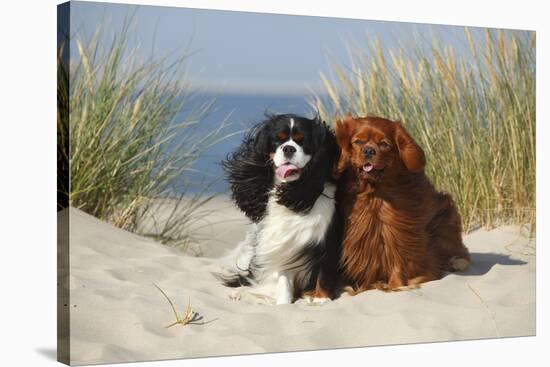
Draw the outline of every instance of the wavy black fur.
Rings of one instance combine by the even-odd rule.
[[[237,274],[230,276],[218,273],[213,273],[213,274],[216,278],[222,282],[222,284],[228,287],[232,287],[234,288],[244,286],[250,286],[251,284],[250,280],[253,279],[250,274],[248,277],[247,277]]]
[[[253,128],[246,134],[237,150],[229,155],[226,160],[222,162],[222,166],[227,173],[233,199],[241,210],[245,213],[248,218],[254,222],[258,222],[264,217],[268,199],[268,194],[273,185],[273,171],[269,156],[269,145],[266,128],[270,125],[270,120],[268,119]]]

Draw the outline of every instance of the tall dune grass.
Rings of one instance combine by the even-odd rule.
[[[189,237],[188,224],[197,218],[197,210],[212,197],[204,193],[205,184],[197,194],[181,194],[191,187],[185,184],[185,175],[204,150],[222,140],[226,125],[222,122],[212,131],[197,133],[197,126],[210,107],[210,102],[192,108],[193,100],[185,74],[185,57],[171,60],[155,57],[140,61],[136,49],[130,49],[127,44],[128,26],[127,22],[120,33],[107,38],[100,30],[89,40],[76,39],[74,46],[77,52],[76,60],[71,60],[70,74],[59,61],[59,80],[69,79],[69,91],[60,83],[58,100],[68,101],[70,114],[64,117],[69,121],[58,121],[58,128],[65,131],[58,132],[58,142],[71,144],[67,161],[70,171],[70,189],[62,195],[68,196],[70,205],[127,230],[140,232],[140,223],[155,214],[162,199],[173,197],[175,204],[154,235],[160,241],[178,246],[185,246]],[[66,151],[66,145],[57,148]]]
[[[399,48],[384,50],[378,41],[371,42],[364,50],[352,54],[352,69],[334,64],[334,77],[321,76],[328,97],[315,97],[312,103],[328,121],[351,111],[354,116],[375,115],[402,121],[424,149],[428,159],[427,174],[439,188],[453,194],[462,215],[464,228],[468,230],[480,226],[490,227],[504,223],[529,224],[532,231],[535,220],[535,33],[509,33],[505,31],[487,30],[484,40],[475,39],[469,30],[464,29],[469,52],[458,56],[450,45],[444,45],[435,38],[430,46],[420,43],[412,53]]]

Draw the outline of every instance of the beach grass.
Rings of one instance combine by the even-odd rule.
[[[482,226],[490,228],[505,223],[527,224],[533,232],[535,221],[535,33],[486,30],[484,37],[473,37],[471,31],[464,28],[467,52],[459,54],[435,36],[432,40],[420,40],[412,52],[402,48],[384,49],[377,39],[350,54],[351,66],[334,63],[331,76],[321,74],[325,92],[312,97],[311,103],[328,122],[350,112],[355,116],[375,115],[401,121],[423,148],[428,159],[427,174],[439,189],[449,192],[454,196],[462,216],[464,229],[469,230]]]
[[[58,79],[69,83],[59,83],[58,99],[69,105],[70,114],[59,113],[58,124],[58,155],[67,162],[60,167],[70,167],[70,189],[61,185],[60,197],[67,197],[70,205],[126,230],[140,233],[140,225],[145,218],[150,218],[158,209],[158,201],[171,197],[176,204],[154,234],[155,238],[161,242],[184,248],[189,238],[189,231],[184,230],[190,221],[196,220],[195,209],[199,208],[213,196],[206,193],[209,185],[201,185],[199,189],[185,179],[193,164],[205,150],[223,139],[227,125],[224,121],[206,132],[197,129],[202,119],[210,109],[213,101],[197,104],[185,74],[187,57],[158,57],[154,54],[145,58],[139,56],[139,50],[130,48],[127,43],[131,21],[126,21],[120,32],[106,36],[100,27],[87,41],[75,36],[69,74],[62,62],[58,62]]]

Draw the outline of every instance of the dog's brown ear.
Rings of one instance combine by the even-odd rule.
[[[335,125],[335,133],[337,141],[341,151],[339,159],[335,167],[333,175],[335,178],[339,178],[340,176],[349,165],[350,164],[351,150],[351,138],[353,134],[355,127],[355,122],[350,112],[346,117],[342,119],[337,119]]]
[[[395,130],[395,141],[399,150],[400,157],[406,168],[411,172],[419,173],[424,171],[426,161],[424,153],[422,149],[414,140],[400,123],[396,123]]]
[[[353,133],[354,127],[354,121],[352,116],[349,113],[346,117],[336,120],[335,129],[336,136],[339,146],[343,148],[351,144],[350,140]]]

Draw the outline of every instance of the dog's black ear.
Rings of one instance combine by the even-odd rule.
[[[273,185],[273,171],[271,164],[269,153],[270,144],[269,127],[269,119],[252,129],[247,133],[238,149],[227,157],[222,163],[222,167],[226,171],[232,194],[232,198],[249,219],[255,222],[259,222],[265,214],[268,198],[268,193],[271,189]]]
[[[318,118],[312,120],[312,135],[315,146],[313,156],[303,170],[302,174],[298,180],[280,185],[278,186],[277,191],[278,198],[277,202],[297,212],[307,212],[312,208],[316,201],[323,191],[326,180],[333,181],[333,169],[336,159],[338,159],[339,151],[334,134],[326,124]]]

